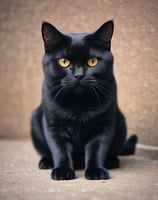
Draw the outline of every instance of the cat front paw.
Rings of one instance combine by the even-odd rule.
[[[51,175],[52,179],[57,180],[70,180],[75,178],[75,173],[72,169],[66,168],[57,168],[53,169],[53,170]]]
[[[89,180],[98,180],[105,179],[109,179],[109,175],[108,171],[102,168],[88,168],[87,170],[86,168],[85,174],[85,178]]]
[[[49,169],[53,168],[53,162],[51,157],[42,157],[40,161],[39,162],[39,169]]]
[[[120,167],[120,160],[116,157],[112,158],[111,158],[107,161],[106,168],[109,169],[115,169]]]

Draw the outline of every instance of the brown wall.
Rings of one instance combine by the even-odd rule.
[[[2,0],[0,2],[0,136],[9,138],[16,137],[30,136],[29,125],[31,111],[39,104],[41,97],[41,85],[43,77],[41,66],[41,61],[43,53],[43,45],[41,37],[40,28],[42,21],[48,21],[52,23],[64,32],[85,32],[94,30],[108,19],[114,19],[115,25],[115,31],[112,43],[112,50],[115,57],[115,74],[117,79],[118,85],[119,104],[126,115],[129,129],[129,134],[136,133],[139,135],[139,143],[158,146],[158,57],[158,25],[157,21],[158,17],[158,0],[93,0],[79,0],[77,1],[71,0]]]

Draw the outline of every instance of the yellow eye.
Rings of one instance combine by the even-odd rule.
[[[64,68],[68,67],[70,64],[70,60],[66,58],[60,58],[58,61],[59,65]]]
[[[91,58],[87,60],[87,63],[89,67],[95,67],[98,63],[98,58],[94,58],[96,57],[92,58]]]

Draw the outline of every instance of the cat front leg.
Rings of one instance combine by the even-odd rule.
[[[51,175],[52,179],[57,180],[67,180],[74,179],[75,177],[75,173],[73,168],[72,153],[73,149],[72,144],[68,142],[63,138],[59,136],[57,137],[52,137],[52,135],[50,139],[49,137],[49,145],[52,153],[54,164],[54,168]]]
[[[61,130],[57,128],[52,127],[47,128],[47,125],[45,121],[44,124],[44,130],[46,139],[49,147],[52,154],[53,161],[54,163],[54,167],[51,175],[52,179],[57,180],[67,180],[74,179],[75,177],[75,173],[73,167],[72,155],[73,149],[73,145],[67,140],[63,137],[64,133],[61,134]]]
[[[67,142],[64,138],[60,138],[60,136],[56,137],[58,138],[52,138],[52,140],[49,140],[49,146],[51,146],[51,151],[53,156],[54,164],[54,168],[51,175],[52,179],[57,180],[67,180],[74,179],[75,177],[75,173],[73,168],[72,155],[72,150],[73,148],[71,143]]]
[[[95,137],[86,144],[85,149],[85,175],[86,179],[92,180],[109,179],[109,174],[107,170],[106,168],[105,170],[105,161],[106,157],[109,147],[111,140],[111,134],[109,133],[107,134],[103,133],[105,134],[101,134],[96,137]]]

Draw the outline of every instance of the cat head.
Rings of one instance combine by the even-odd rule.
[[[111,21],[108,21],[95,31],[90,33],[70,34],[66,34],[62,33],[49,23],[43,21],[42,28],[42,35],[44,43],[45,53],[43,60],[43,68],[45,77],[45,81],[49,87],[51,91],[50,93],[55,101],[62,101],[71,102],[71,104],[79,101],[86,105],[91,97],[91,103],[94,104],[98,102],[101,103],[102,99],[107,99],[110,92],[111,83],[110,83],[113,79],[113,57],[111,51],[111,39],[113,34],[114,26],[112,19]]]

